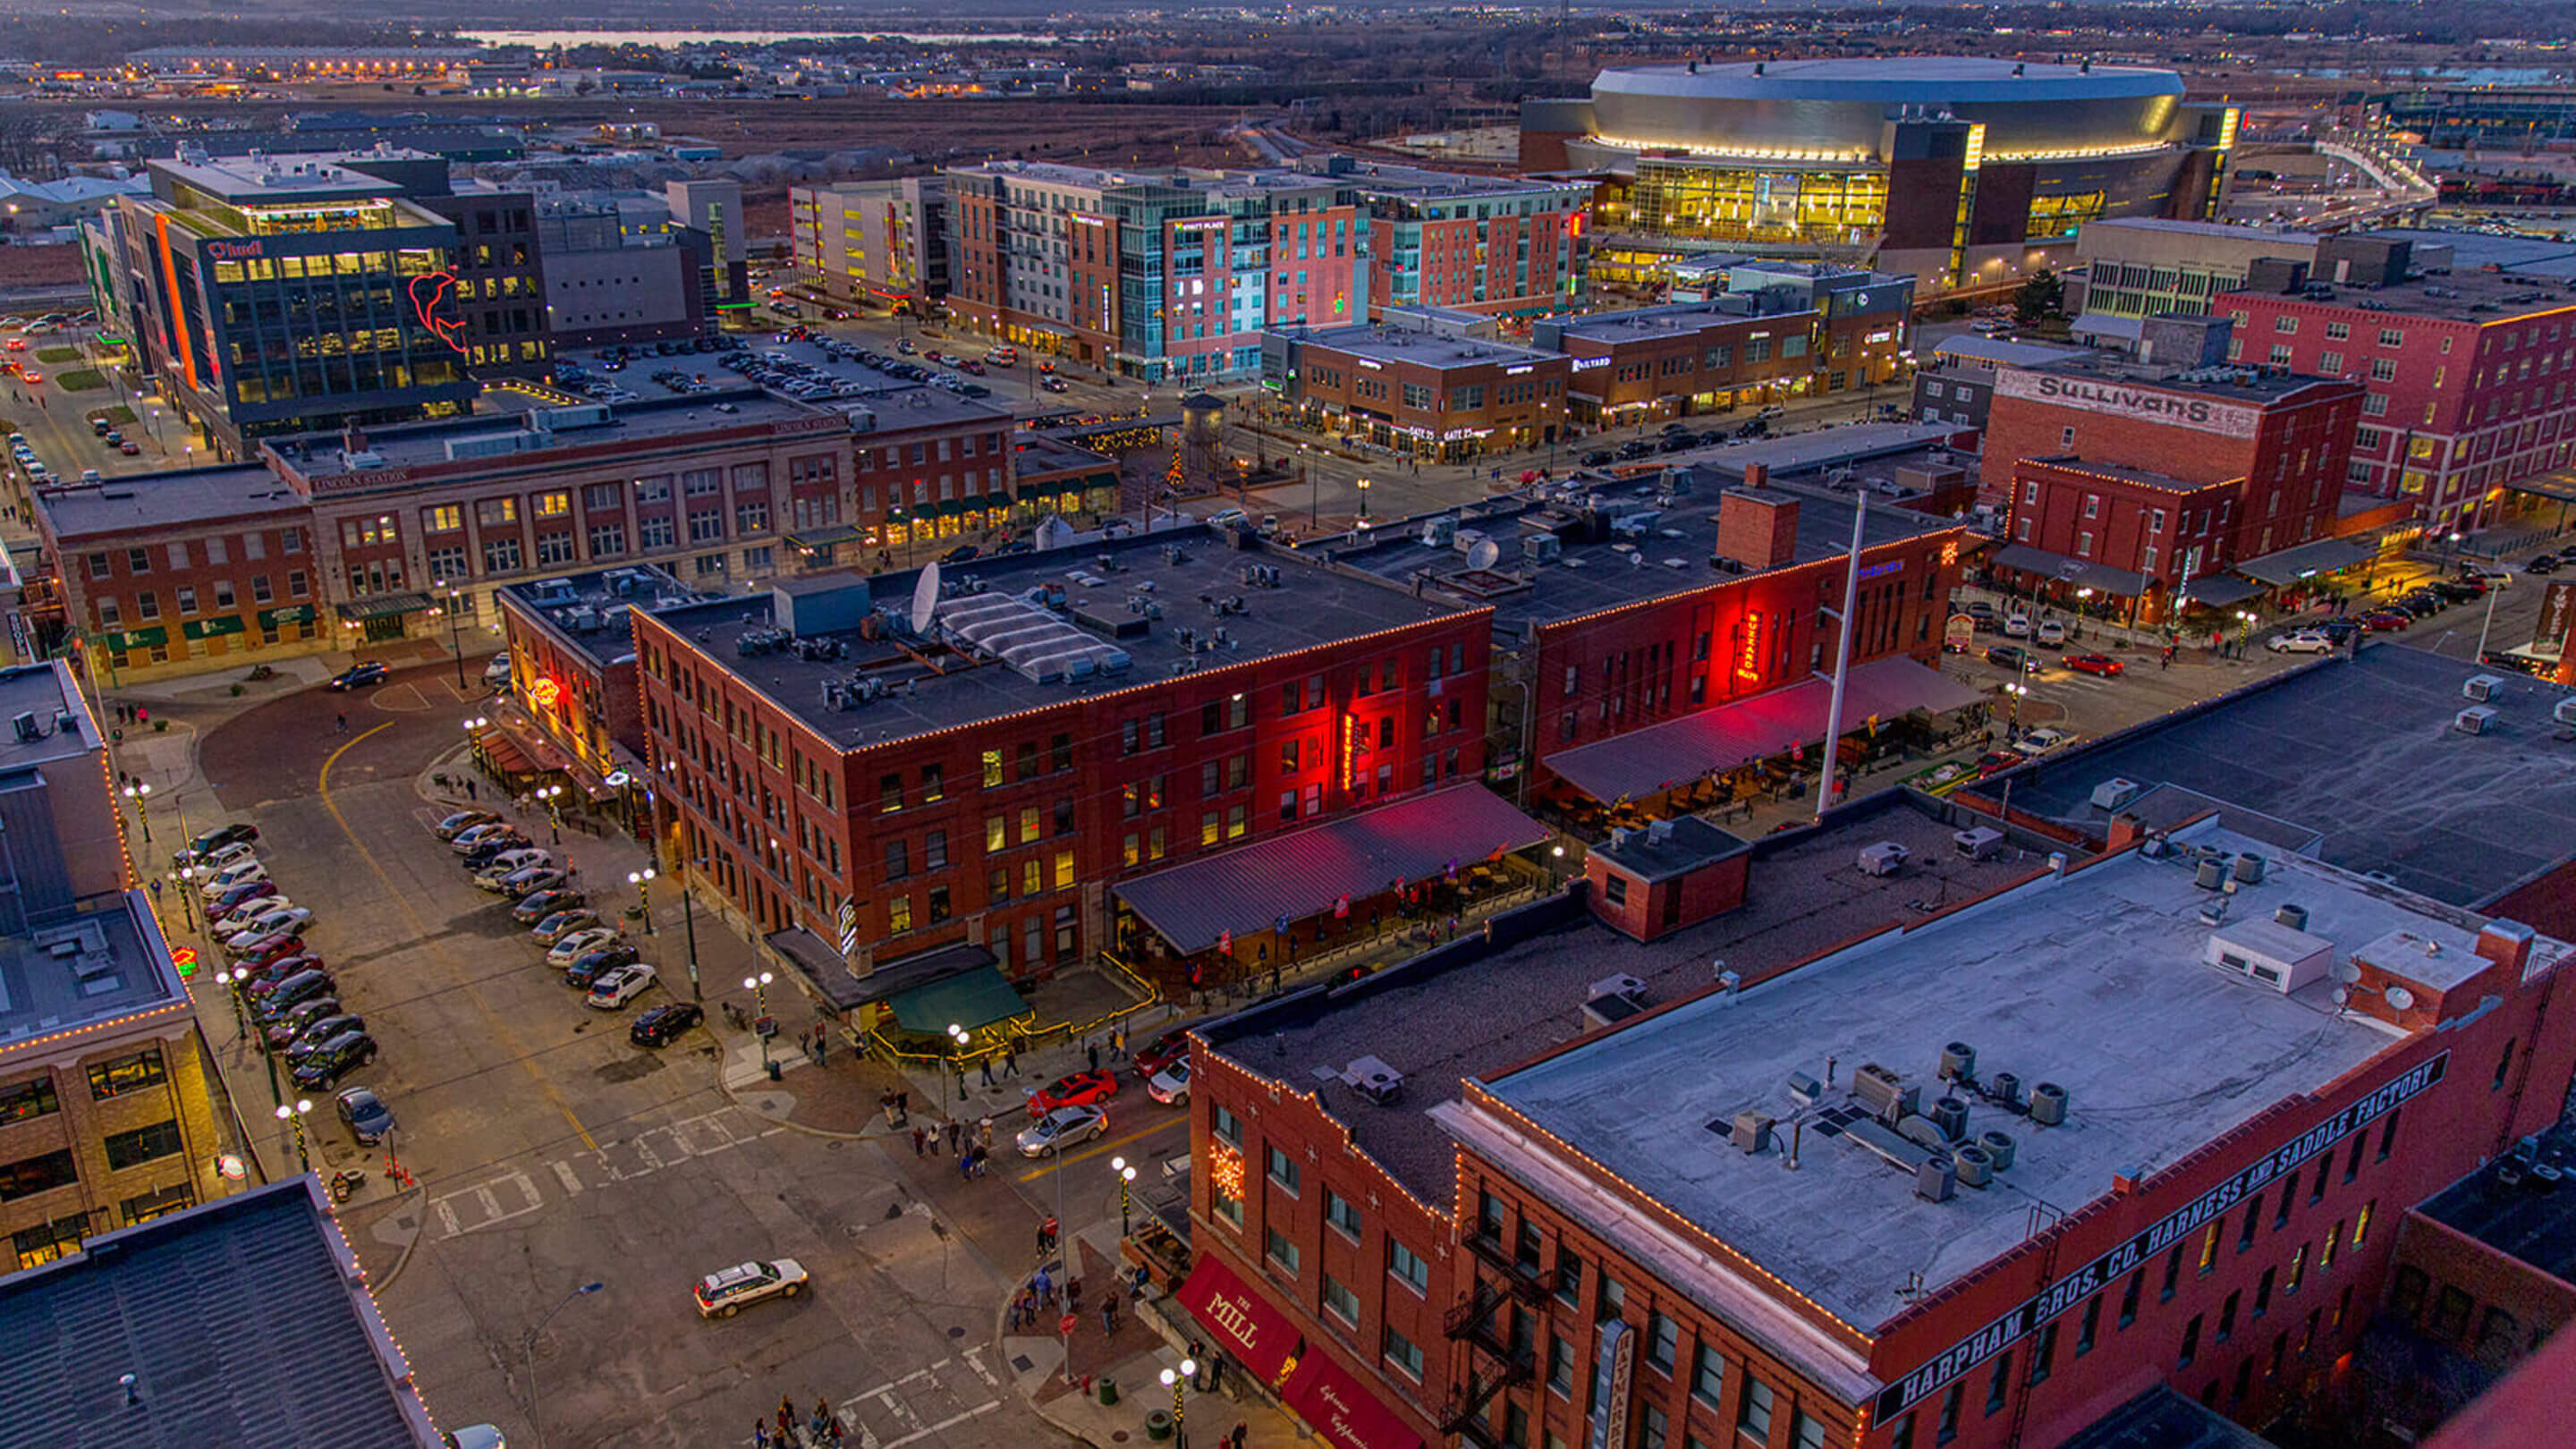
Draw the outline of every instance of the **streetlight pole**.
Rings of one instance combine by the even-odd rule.
[[[767,1017],[765,989],[774,979],[773,973],[762,971],[744,979],[743,986],[755,994],[756,1012],[753,1031],[760,1044],[762,1065],[765,1071],[769,1066],[768,1037],[759,1031],[759,1021]]]
[[[227,992],[235,1015],[237,1038],[247,1038],[248,1026],[241,991],[247,972],[241,968],[218,969],[215,975],[217,981],[227,986]]]
[[[463,657],[461,650],[461,609],[460,602],[464,592],[461,586],[433,578],[432,587],[446,599],[446,608],[451,624],[451,651],[455,658],[457,673],[457,687],[461,696],[467,687]]]
[[[1135,1168],[1128,1164],[1122,1156],[1112,1158],[1111,1169],[1119,1181],[1121,1226],[1122,1240],[1128,1235],[1130,1220],[1130,1196],[1131,1186],[1137,1174]]]
[[[1369,518],[1368,499],[1372,481],[1364,475],[1356,479],[1359,500],[1358,519],[1361,526],[1365,527]]]
[[[702,1000],[699,963],[694,932],[694,904],[692,887],[684,872],[683,881],[684,929],[687,948],[687,962],[693,1001]]]
[[[151,788],[149,782],[138,782],[125,787],[123,793],[130,800],[134,801],[143,842],[148,845],[151,841],[148,818],[147,803]]]
[[[183,917],[189,930],[193,932],[198,929],[195,914],[193,898],[197,890],[195,882],[196,872],[193,866],[183,866],[177,871],[180,886],[179,893],[183,908]]]
[[[1177,1372],[1171,1368],[1162,1369],[1158,1376],[1160,1382],[1172,1390],[1173,1402],[1172,1415],[1176,1449],[1186,1449],[1186,1437],[1184,1427],[1184,1396],[1186,1389],[1194,1379],[1198,1366],[1194,1359],[1184,1358],[1178,1366]]]
[[[307,1139],[303,1123],[304,1116],[310,1113],[312,1105],[309,1099],[298,1098],[291,1106],[282,1102],[275,1108],[275,1115],[280,1121],[292,1125],[301,1171],[311,1172]]]
[[[537,787],[532,793],[545,805],[549,815],[551,843],[559,845],[561,822],[559,799],[564,792],[564,787],[559,785]]]
[[[523,1360],[528,1376],[531,1419],[537,1443],[541,1449],[545,1442],[545,1430],[542,1415],[543,1399],[537,1388],[533,1357],[535,1344],[545,1328],[558,1313],[577,1298],[599,1292],[604,1286],[603,1282],[594,1281],[580,1286],[566,1294],[530,1329],[523,1342]]]
[[[657,876],[652,867],[646,866],[639,871],[629,872],[627,879],[637,888],[643,928],[647,935],[654,933],[650,911],[648,885]]]
[[[946,1041],[952,1049],[949,1054],[949,1069],[945,1076],[953,1076],[957,1082],[958,1099],[961,1106],[964,1101],[964,1092],[962,1058],[969,1045],[970,1039],[969,1034],[959,1023],[950,1023],[946,1029]],[[943,1080],[943,1106],[946,1100],[946,1084]]]

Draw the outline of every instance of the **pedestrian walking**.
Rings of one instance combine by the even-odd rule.
[[[980,1119],[978,1127],[979,1145],[986,1149],[990,1148],[993,1140],[994,1124],[991,1116],[987,1114]]]
[[[470,776],[465,778],[463,782],[466,794],[471,802],[477,798],[477,782]]]
[[[1042,1228],[1047,1248],[1051,1251],[1056,1248],[1060,1241],[1060,1227],[1056,1217],[1050,1216],[1045,1219]]]
[[[1193,1339],[1188,1342],[1184,1358],[1204,1365],[1205,1361],[1203,1344],[1197,1340]],[[1196,1389],[1201,1386],[1195,1377],[1191,1388]]]
[[[335,732],[342,734],[347,734],[347,718],[345,712],[335,713]]]
[[[837,1417],[827,1421],[825,1439],[827,1445],[834,1446],[842,1445],[844,1438],[844,1432]]]
[[[1097,1071],[1099,1067],[1100,1053],[1098,1043],[1086,1043],[1086,1048],[1088,1064],[1091,1070]]]
[[[778,1437],[783,1445],[790,1442],[795,1418],[794,1406],[790,1397],[783,1396],[776,1415]]]
[[[1082,1282],[1079,1276],[1069,1276],[1065,1285],[1067,1307],[1069,1311],[1078,1311],[1082,1292]]]
[[[755,1423],[753,1444],[755,1449],[768,1449],[771,1442],[768,1428],[767,1421],[756,1419]]]
[[[1033,1285],[1037,1292],[1039,1301],[1042,1307],[1051,1307],[1054,1301],[1055,1291],[1053,1281],[1045,1269],[1041,1267],[1033,1278]]]
[[[1208,1392],[1215,1392],[1220,1390],[1225,1362],[1223,1354],[1219,1353],[1213,1357],[1209,1365],[1208,1380]]]
[[[958,1169],[962,1180],[971,1180],[974,1175],[974,1165],[972,1151],[960,1155],[958,1163]]]
[[[909,1118],[908,1095],[908,1088],[896,1092],[896,1109],[901,1120],[908,1122]]]
[[[1006,1044],[1004,1049],[1005,1077],[1017,1077],[1020,1073],[1016,1052],[1016,1040]]]
[[[982,1086],[986,1088],[993,1088],[996,1084],[992,1069],[991,1059],[989,1055],[979,1058],[978,1067]]]
[[[960,1145],[962,1134],[962,1123],[953,1119],[947,1124],[948,1148],[952,1154],[960,1150]]]
[[[814,1436],[819,1440],[825,1434],[825,1426],[834,1420],[826,1400],[818,1398],[811,1419],[811,1428]]]
[[[1113,1030],[1111,1041],[1111,1059],[1123,1061],[1126,1057],[1126,1042],[1124,1029]]]
[[[1117,1298],[1114,1295],[1102,1298],[1100,1306],[1104,1335],[1114,1335],[1117,1327]]]
[[[1238,1421],[1230,1436],[1231,1444],[1231,1449],[1244,1449],[1248,1433],[1248,1423],[1244,1421]]]
[[[1052,1219],[1040,1224],[1036,1230],[1036,1249],[1042,1257],[1051,1250],[1053,1243],[1051,1229]]]

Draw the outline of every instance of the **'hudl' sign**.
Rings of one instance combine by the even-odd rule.
[[[2369,1123],[2443,1079],[2449,1052],[2445,1051],[2417,1065],[2294,1138],[2281,1143],[2226,1180],[2078,1270],[2061,1277],[2018,1306],[1897,1381],[1878,1396],[1873,1421],[1885,1423],[1953,1379],[2003,1351],[2041,1324],[2070,1308],[2213,1220],[2240,1200],[2300,1166],[2350,1132]]]
[[[2149,419],[2234,438],[2254,438],[2259,418],[2258,410],[2205,398],[2040,371],[2006,370],[1999,374],[1994,388],[1999,395],[2098,412]]]

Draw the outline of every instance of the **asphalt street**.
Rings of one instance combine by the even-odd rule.
[[[825,1399],[854,1443],[960,1449],[1066,1442],[1030,1409],[1016,1382],[1054,1365],[1004,1357],[999,1315],[1013,1285],[1036,1265],[1034,1228],[1052,1214],[1074,1231],[1117,1215],[1109,1159],[1123,1151],[1155,1162],[1185,1149],[1186,1111],[1152,1104],[1131,1077],[1112,1111],[1117,1130],[1056,1164],[1005,1158],[984,1180],[962,1181],[951,1158],[914,1158],[906,1139],[836,1141],[781,1125],[718,1085],[723,1042],[702,1027],[657,1052],[631,1045],[623,1028],[642,1007],[687,992],[676,900],[659,901],[655,934],[635,938],[669,978],[621,1013],[590,1010],[507,915],[507,902],[476,890],[431,829],[443,811],[415,788],[421,773],[455,748],[475,697],[432,663],[359,698],[308,689],[205,724],[196,755],[201,778],[160,778],[156,850],[221,818],[253,820],[278,885],[318,913],[309,940],[382,1047],[381,1059],[347,1079],[376,1087],[400,1118],[393,1148],[421,1188],[399,1194],[332,1116],[328,1092],[314,1092],[307,1147],[318,1173],[354,1166],[377,1174],[343,1215],[388,1319],[444,1423],[497,1422],[515,1443],[563,1446],[688,1446],[749,1442],[751,1423],[789,1395],[803,1414]],[[291,1172],[296,1148],[276,1122],[262,1060],[240,1042],[221,995],[200,993],[210,1038],[265,1163]],[[785,1256],[806,1266],[813,1291],[717,1321],[697,1316],[688,1286],[716,1267]],[[567,832],[563,853],[620,908],[641,847]],[[700,911],[697,933],[708,983],[739,979],[748,949]],[[971,1112],[994,1111],[997,1143],[1019,1127],[1021,1080],[976,1095]],[[803,1009],[771,996],[792,1032]]]

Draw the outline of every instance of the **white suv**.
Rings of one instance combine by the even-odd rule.
[[[769,1262],[749,1262],[723,1269],[699,1280],[694,1288],[694,1297],[702,1317],[732,1317],[745,1305],[773,1296],[792,1298],[798,1296],[808,1283],[808,1273],[792,1258]]]

